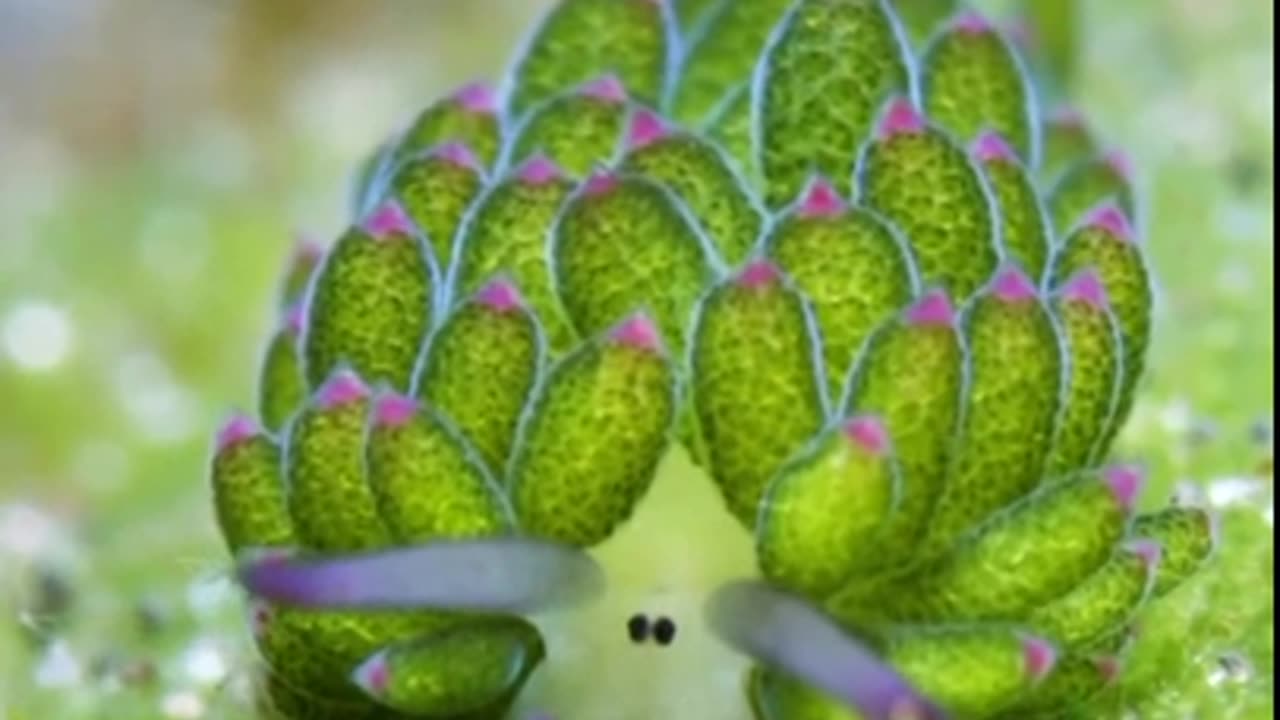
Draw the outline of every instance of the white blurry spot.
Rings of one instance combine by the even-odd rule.
[[[1215,228],[1221,230],[1225,239],[1238,243],[1259,242],[1267,239],[1267,219],[1263,211],[1258,208],[1255,203],[1234,200],[1217,203]]]
[[[1191,425],[1192,419],[1189,403],[1184,399],[1175,399],[1161,409],[1159,416],[1160,425],[1166,432],[1172,435],[1182,435],[1187,432]]]
[[[1208,682],[1212,687],[1218,687],[1226,683],[1241,683],[1246,682],[1253,677],[1253,669],[1251,663],[1240,652],[1228,651],[1217,657],[1209,673]]]
[[[1194,481],[1186,480],[1177,483],[1174,489],[1172,501],[1174,505],[1181,507],[1205,507],[1208,503],[1208,499],[1203,487]]]
[[[195,684],[207,687],[217,685],[226,677],[229,671],[229,664],[223,652],[217,644],[208,638],[199,638],[184,651],[181,662],[186,676]]]
[[[251,141],[242,126],[230,118],[214,114],[205,118],[193,129],[185,154],[179,158],[185,172],[197,180],[215,188],[230,189],[238,187],[248,182],[254,173],[254,155]]]
[[[83,669],[81,663],[74,655],[65,640],[59,639],[49,644],[34,670],[34,680],[37,686],[44,688],[65,688],[74,686],[80,683],[83,677]]]
[[[1224,477],[1212,480],[1207,487],[1207,492],[1210,503],[1215,507],[1220,508],[1254,502],[1266,491],[1264,484],[1254,479],[1239,477]]]
[[[0,552],[12,555],[21,560],[27,561],[67,553],[70,549],[71,541],[65,526],[54,517],[34,506],[22,503],[0,506]]]
[[[4,350],[19,368],[34,372],[51,370],[63,362],[72,349],[73,333],[71,323],[65,311],[42,301],[31,300],[20,303],[5,316],[2,329]]]
[[[187,604],[192,613],[200,618],[208,618],[234,603],[237,599],[236,590],[229,577],[223,575],[202,577],[195,579],[188,585],[186,595]]]
[[[210,251],[210,233],[208,219],[198,212],[180,208],[165,208],[152,211],[144,218],[139,237],[139,249],[142,263],[152,274],[180,284],[195,277],[207,267]]]
[[[206,708],[204,700],[195,691],[183,690],[169,693],[162,698],[161,709],[163,716],[175,720],[194,720],[204,716]]]
[[[176,383],[164,361],[153,353],[139,352],[124,357],[116,369],[115,385],[119,398],[127,413],[142,433],[158,443],[177,442],[189,437],[195,429],[198,414],[194,399],[186,389]]]

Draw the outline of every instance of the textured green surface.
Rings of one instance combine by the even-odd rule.
[[[228,438],[215,453],[211,462],[210,479],[218,524],[229,550],[234,553],[244,548],[290,546],[294,540],[292,525],[285,507],[280,451],[271,438],[260,432],[249,435]]]
[[[924,283],[941,285],[956,297],[967,297],[984,283],[997,264],[996,225],[988,195],[978,172],[963,149],[952,142],[941,130],[922,124],[903,99],[892,102],[877,139],[867,144],[860,162],[857,192],[860,202],[877,211],[899,227],[909,239]]]
[[[656,466],[666,448],[675,410],[675,370],[660,348],[638,344],[627,334],[628,328],[654,330],[646,317],[637,315],[618,328],[617,336],[588,341],[554,367],[534,398],[532,407],[520,430],[522,442],[511,466],[510,492],[523,528],[532,535],[582,546],[598,544],[629,517],[652,481]]]
[[[596,165],[608,162],[618,149],[629,109],[625,96],[610,94],[607,90],[614,81],[610,75],[557,96],[533,109],[517,130],[508,164],[518,164],[537,154],[545,155],[571,176],[577,178],[585,177]],[[612,88],[622,92],[622,86]]]
[[[1217,542],[1214,518],[1204,509],[1185,507],[1173,507],[1149,514],[1140,515],[1134,522],[1133,533],[1137,536],[1151,539],[1160,543],[1162,550],[1162,560],[1158,570],[1153,591],[1158,597],[1167,594],[1190,577],[1193,573],[1204,565],[1214,551]]]
[[[519,115],[539,102],[606,72],[615,74],[636,98],[648,104],[656,104],[666,88],[670,37],[666,14],[661,4],[645,0],[566,0],[557,5],[542,22],[513,70],[513,86],[509,100],[509,110]]]
[[[758,177],[759,172],[752,148],[751,110],[752,94],[750,84],[744,83],[730,90],[723,100],[708,118],[704,127],[709,138],[720,145],[734,160],[740,172],[744,174],[754,188],[760,185]]]
[[[438,268],[447,268],[452,260],[456,234],[466,211],[485,181],[484,172],[476,165],[469,149],[461,145],[444,145],[429,150],[419,157],[409,159],[391,180],[391,190],[411,220],[425,236]]]
[[[366,678],[378,686],[365,688],[381,703],[413,716],[449,717],[501,718],[511,696],[517,692],[544,657],[545,649],[537,630],[526,622],[515,619],[496,619],[456,626],[413,639],[397,642],[380,651],[370,662],[377,664],[384,675]]]
[[[998,716],[1003,720],[1032,717],[1061,717],[1064,710],[1076,709],[1105,689],[1114,679],[1109,673],[1118,671],[1118,665],[1113,672],[1108,664],[1119,662],[1113,658],[1096,658],[1072,654],[1068,654],[1061,658],[1055,670],[1041,683],[1030,690]]]
[[[919,690],[959,717],[981,717],[1004,708],[1034,683],[1026,668],[1022,638],[1016,632],[998,626],[988,627],[974,625],[932,629],[904,630],[892,633],[885,649],[885,658]]]
[[[994,131],[1006,138],[1020,159],[1030,167],[1037,166],[1040,149],[1039,127],[1030,79],[1006,39],[980,15],[968,10],[958,17],[946,30],[935,37],[922,55],[921,88],[925,113],[941,127],[951,132],[958,141],[966,143],[975,139],[984,131]]]
[[[308,383],[314,388],[320,385],[336,367],[347,364],[370,383],[387,382],[400,389],[407,388],[418,352],[429,326],[432,303],[432,272],[420,240],[397,230],[377,238],[360,228],[351,228],[337,241],[316,278],[310,299],[303,343],[304,361]]]
[[[1159,545],[1151,543],[1155,555],[1143,556],[1151,550],[1132,547],[1119,549],[1108,562],[1065,595],[1035,610],[1028,618],[1028,625],[1065,648],[1086,649],[1108,636],[1122,630],[1140,608],[1152,586],[1159,563]]]
[[[1016,262],[1038,284],[1044,276],[1053,242],[1053,235],[1043,202],[1036,188],[1034,178],[1022,163],[1000,151],[990,152],[986,145],[1003,143],[1002,139],[992,140],[992,136],[983,136],[974,149],[975,160],[982,169],[1000,212],[1000,238],[1007,257]]]
[[[258,716],[264,720],[395,720],[403,716],[370,702],[358,700],[331,700],[292,687],[277,674],[264,667],[256,673],[253,680],[255,707]]]
[[[1099,148],[1093,133],[1079,114],[1071,110],[1059,110],[1045,119],[1042,132],[1042,158],[1038,174],[1047,189],[1069,168],[1095,155]]]
[[[620,168],[623,172],[638,174],[668,186],[684,202],[709,238],[724,263],[732,267],[741,264],[756,244],[764,221],[763,213],[720,149],[693,134],[668,131],[653,141],[631,150],[621,159]]]
[[[490,472],[497,478],[504,474],[514,441],[517,424],[541,369],[543,352],[542,341],[535,319],[521,303],[515,287],[497,280],[467,302],[459,306],[434,335],[415,383],[417,394],[455,424],[474,446]]]
[[[1047,477],[1058,477],[1075,469],[1089,466],[1098,459],[1102,445],[1111,435],[1122,370],[1120,330],[1095,272],[1087,269],[1052,300],[1052,308],[1062,333],[1069,363],[1065,402],[1054,446],[1046,466]],[[1095,297],[1069,291],[1091,280],[1102,293]]]
[[[824,386],[815,366],[815,339],[809,331],[803,298],[784,283],[776,268],[765,262],[748,266],[740,275],[717,286],[703,303],[693,336],[692,362],[692,397],[713,478],[720,488],[730,511],[749,529],[756,522],[758,504],[773,473],[823,425],[825,411]]]
[[[603,331],[631,313],[643,309],[653,314],[674,357],[682,357],[690,310],[712,276],[701,237],[670,192],[655,183],[636,177],[601,174],[589,179],[565,208],[554,233],[552,252],[557,287],[565,310],[580,333],[586,337]]]
[[[909,302],[914,289],[914,268],[907,250],[883,222],[861,208],[834,208],[832,213],[807,213],[802,199],[802,205],[789,216],[777,220],[765,240],[765,252],[775,260],[811,302],[822,333],[822,350],[831,397],[838,397],[849,375],[855,356],[873,330]],[[831,187],[818,179],[819,189],[810,191],[810,195]]]
[[[345,370],[334,374],[290,424],[284,439],[288,510],[299,538],[307,547],[322,551],[364,550],[381,546],[390,539],[376,512],[374,500],[365,480],[364,442],[366,419],[369,408],[368,391],[357,378]]]
[[[910,81],[905,52],[883,4],[876,0],[800,0],[790,12],[766,54],[761,59],[763,76],[753,110],[753,122],[758,130],[754,148],[766,183],[765,200],[770,207],[780,207],[795,198],[815,170],[829,176],[843,195],[847,193],[858,149],[871,130],[876,115],[888,96],[908,91]]]
[[[748,681],[748,687],[756,720],[862,720],[862,715],[789,676],[753,666]]]
[[[258,378],[258,414],[265,427],[272,432],[279,432],[285,423],[304,402],[307,395],[307,386],[303,370],[299,342],[300,328],[289,319],[273,334],[264,353]]]
[[[502,143],[500,118],[498,116],[494,91],[483,85],[469,85],[455,90],[452,94],[427,106],[418,114],[399,140],[392,163],[393,168],[433,147],[452,142],[461,143],[469,147],[486,167],[493,165]]]
[[[505,274],[516,286],[529,303],[542,325],[551,349],[560,352],[566,351],[576,337],[553,289],[551,270],[547,261],[548,238],[555,219],[572,186],[554,167],[535,158],[487,192],[478,203],[462,242],[462,250],[452,282],[455,297],[469,298],[495,277]],[[530,167],[546,169],[546,174],[526,172]]]
[[[1121,385],[1110,430],[1114,434],[1126,422],[1132,409],[1138,385],[1146,368],[1148,347],[1150,343],[1153,307],[1153,290],[1147,262],[1141,249],[1120,225],[1110,222],[1108,218],[1114,219],[1116,213],[1106,213],[1067,237],[1051,264],[1050,282],[1057,287],[1080,271],[1094,268],[1104,287],[1120,331],[1123,352]],[[1098,453],[1105,453],[1111,444],[1112,437],[1104,437]]]
[[[757,551],[763,575],[770,581],[810,597],[821,597],[838,587],[842,581],[874,562],[886,519],[894,512],[899,492],[899,472],[886,436],[884,447],[878,447],[874,437],[868,442],[858,432],[883,433],[879,420],[864,418],[851,421],[860,424],[829,431],[806,456],[784,467],[770,483],[761,505],[757,534]]]
[[[506,531],[513,524],[506,499],[498,486],[461,438],[434,413],[417,407],[408,397],[384,396],[378,400],[367,436],[364,460],[368,486],[380,519],[396,544],[414,544],[438,538],[462,538],[488,536]]]
[[[914,553],[943,487],[952,445],[960,420],[965,359],[964,350],[945,296],[932,292],[874,334],[857,361],[845,403],[845,412],[878,414],[884,421],[902,467],[902,496],[897,512],[891,519],[878,564],[885,569],[907,560]],[[919,311],[933,307],[945,311],[930,317]]]
[[[891,0],[890,4],[894,9],[911,43],[917,48],[923,48],[931,36],[942,27],[944,21],[954,13],[959,3],[955,0]]]
[[[1087,213],[1105,203],[1113,203],[1123,211],[1131,224],[1136,224],[1139,220],[1134,190],[1125,165],[1127,161],[1116,155],[1099,155],[1078,161],[1066,169],[1048,192],[1048,203],[1055,227],[1060,236],[1065,236],[1087,219]]]

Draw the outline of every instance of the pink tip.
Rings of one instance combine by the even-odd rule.
[[[915,134],[923,132],[925,128],[924,118],[907,97],[901,97],[893,100],[880,122],[879,135],[881,139],[888,139],[900,134]]]
[[[1148,572],[1154,572],[1162,559],[1162,547],[1159,542],[1151,539],[1142,538],[1128,542],[1125,548],[1139,558]]]
[[[371,695],[377,697],[385,694],[391,679],[391,672],[385,656],[385,652],[380,651],[360,664],[353,673],[352,681]]]
[[[1032,300],[1036,297],[1036,288],[1027,276],[1019,269],[1013,266],[1007,266],[999,271],[992,284],[992,293],[1000,300],[1007,303],[1020,303]]]
[[[453,98],[461,107],[470,112],[491,115],[497,113],[498,103],[496,93],[488,84],[477,82],[462,87],[454,93]]]
[[[520,182],[530,185],[544,185],[555,181],[563,177],[563,173],[557,164],[543,153],[537,153],[524,162],[517,171],[517,176]]]
[[[839,215],[845,211],[846,205],[836,189],[825,177],[817,176],[811,179],[799,205],[797,212],[802,217],[830,217]]]
[[[419,404],[415,398],[390,392],[378,398],[373,413],[373,422],[375,426],[395,428],[404,426],[412,420],[418,410]]]
[[[299,235],[295,245],[294,254],[296,260],[303,261],[314,261],[318,260],[323,256],[325,249],[323,245],[309,237]]]
[[[296,337],[300,335],[305,324],[306,316],[306,309],[302,302],[298,302],[289,308],[285,315],[283,325],[283,329],[288,333]]]
[[[1024,636],[1022,640],[1023,657],[1025,672],[1033,681],[1043,680],[1053,669],[1057,662],[1057,652],[1053,645],[1046,640],[1033,636]]]
[[[665,121],[659,114],[647,109],[639,109],[633,114],[627,135],[627,147],[631,149],[641,148],[664,138],[669,132]]]
[[[331,375],[320,389],[317,399],[317,403],[323,410],[351,403],[367,397],[368,389],[360,378],[353,372],[349,370],[340,370]]]
[[[363,229],[377,239],[382,239],[392,235],[408,235],[413,233],[413,225],[398,202],[388,201],[376,209],[364,220]]]
[[[983,163],[1000,162],[1013,162],[1016,158],[1016,154],[1000,134],[993,131],[985,131],[974,142],[971,149],[971,154],[979,161]]]
[[[512,282],[502,279],[491,281],[476,294],[476,301],[480,304],[499,313],[506,313],[523,307],[523,301],[517,287]]]
[[[1106,154],[1104,161],[1119,177],[1127,181],[1131,180],[1133,173],[1133,168],[1130,160],[1127,155],[1119,151],[1113,151]]]
[[[1107,685],[1113,684],[1119,677],[1122,671],[1123,667],[1122,663],[1119,658],[1111,656],[1105,656],[1094,659],[1094,664]]]
[[[1108,486],[1119,505],[1127,511],[1132,510],[1145,482],[1144,474],[1137,467],[1117,465],[1107,468],[1102,471],[1104,481]]]
[[[242,414],[236,414],[227,421],[217,433],[215,444],[216,452],[220,452],[246,441],[256,436],[260,433],[259,425],[250,417]]]
[[[1098,272],[1094,268],[1089,268],[1078,273],[1070,278],[1062,291],[1062,296],[1066,301],[1084,303],[1098,310],[1102,310],[1108,307],[1109,301],[1105,287]]]
[[[456,166],[479,171],[481,167],[479,160],[468,146],[460,142],[448,142],[434,148],[431,152],[432,156],[440,158]]]
[[[627,101],[627,94],[625,88],[619,79],[614,74],[607,74],[588,83],[581,88],[581,94],[609,103],[621,103]]]
[[[592,174],[585,182],[583,191],[586,195],[591,197],[603,195],[610,193],[618,187],[619,181],[616,175],[608,171],[601,170]]]
[[[992,29],[992,25],[987,19],[977,12],[971,11],[966,11],[957,16],[951,26],[956,30],[963,33],[972,35],[989,33]]]
[[[955,322],[955,314],[950,301],[945,292],[941,290],[934,290],[927,293],[908,309],[905,319],[908,324],[919,326],[941,326],[952,327]]]
[[[625,321],[614,329],[610,336],[612,340],[620,344],[651,352],[660,352],[662,348],[660,333],[655,323],[645,313],[638,313]]]
[[[846,437],[865,451],[875,456],[883,456],[889,451],[889,439],[887,430],[882,422],[878,418],[870,416],[861,416],[853,418],[845,423],[843,430]]]
[[[1089,216],[1086,222],[1088,226],[1102,231],[1114,237],[1123,242],[1129,242],[1132,238],[1132,233],[1128,218],[1124,214],[1119,208],[1112,204],[1107,204],[1093,211]]]
[[[778,281],[780,277],[780,271],[773,263],[767,260],[757,260],[745,266],[738,278],[738,283],[747,288],[758,289],[772,284]]]

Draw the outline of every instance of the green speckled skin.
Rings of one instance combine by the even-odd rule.
[[[389,709],[376,705],[373,701],[356,699],[344,701],[325,698],[291,686],[268,668],[255,669],[254,686],[255,711],[259,720],[402,720],[403,716]]]
[[[454,97],[446,97],[424,109],[405,132],[395,152],[396,163],[415,156],[430,148],[449,142],[458,142],[464,144],[472,150],[483,165],[491,167],[497,156],[502,144],[500,120],[496,115],[467,108]]]
[[[1115,202],[1133,224],[1138,221],[1136,203],[1130,182],[1104,157],[1096,156],[1078,162],[1066,169],[1047,194],[1049,207],[1055,228],[1061,238],[1076,228],[1090,210],[1107,201]]]
[[[1132,242],[1121,239],[1100,228],[1085,227],[1068,236],[1051,263],[1050,281],[1053,286],[1059,286],[1078,272],[1092,267],[1096,269],[1105,288],[1120,331],[1122,346],[1122,381],[1114,413],[1106,436],[1096,451],[1099,458],[1107,451],[1115,434],[1124,424],[1132,407],[1138,384],[1145,369],[1146,354],[1150,340],[1153,295],[1149,271],[1141,249]]]
[[[944,482],[953,440],[958,429],[965,359],[960,337],[953,327],[910,325],[897,318],[875,333],[858,359],[843,413],[870,413],[881,417],[893,442],[902,469],[902,497],[896,513],[891,518],[880,552],[880,567],[888,568],[908,560],[917,548]]]
[[[426,237],[439,268],[447,268],[451,262],[456,233],[465,213],[485,181],[482,173],[473,168],[438,155],[429,154],[407,162],[392,179],[392,189],[407,214]]]
[[[1051,188],[1067,169],[1097,154],[1099,147],[1092,133],[1080,118],[1068,117],[1050,118],[1045,121],[1042,131],[1042,159],[1038,174],[1042,187]]]
[[[1059,477],[1102,460],[1099,450],[1104,440],[1110,438],[1122,369],[1121,342],[1118,325],[1110,309],[1096,307],[1084,301],[1058,297],[1053,300],[1052,306],[1064,338],[1070,359],[1067,396],[1054,447],[1046,467],[1046,477]]]
[[[1024,658],[1021,639],[1015,631],[1001,626],[961,625],[899,630],[889,634],[884,658],[919,690],[960,718],[977,718],[987,716],[1008,705],[1033,685],[1023,666]]]
[[[986,179],[1000,209],[1001,223],[1001,240],[1007,257],[1014,260],[1038,285],[1044,277],[1053,241],[1051,228],[1044,206],[1031,177],[1021,164],[1009,160],[991,159],[981,163]]]
[[[502,477],[510,456],[517,425],[542,365],[542,342],[535,318],[523,307],[500,310],[473,300],[459,306],[434,335],[415,385],[417,394],[455,423],[476,449],[490,472],[496,477]]]
[[[1186,507],[1172,507],[1155,513],[1140,515],[1135,521],[1133,531],[1134,536],[1152,539],[1160,543],[1163,551],[1155,582],[1153,593],[1158,597],[1168,594],[1199,570],[1211,557],[1215,544],[1213,520],[1208,511],[1200,508]]]
[[[512,176],[493,188],[480,200],[463,237],[461,257],[457,259],[453,284],[455,297],[470,297],[493,277],[504,274],[514,282],[541,322],[551,351],[559,353],[567,351],[575,341],[576,336],[553,289],[551,272],[547,262],[547,248],[551,229],[562,204],[572,189],[568,181],[558,180],[536,185]]]
[[[1040,129],[1034,112],[1033,93],[1030,81],[1006,40],[994,29],[978,32],[965,28],[951,27],[935,37],[923,54],[922,61],[921,84],[924,108],[928,116],[962,143],[968,143],[985,130],[993,130],[1006,139],[1022,161],[1033,168],[1038,162]]]
[[[574,91],[557,97],[533,110],[519,128],[508,165],[514,167],[536,153],[542,152],[572,177],[583,177],[599,164],[605,163],[615,155],[630,109],[628,103],[602,99]]]
[[[862,159],[858,193],[863,203],[880,213],[902,230],[910,241],[924,284],[944,287],[954,297],[965,297],[976,291],[990,276],[997,264],[996,227],[987,194],[977,171],[964,151],[938,130],[929,129],[921,133],[899,134],[867,144]]]
[[[1107,563],[1066,594],[1034,610],[1026,622],[1037,633],[1065,647],[1076,649],[1089,648],[1105,637],[1123,628],[1145,601],[1151,584],[1151,574],[1143,558],[1130,549],[1118,549]]]
[[[958,4],[957,0],[891,0],[891,4],[912,44],[918,48],[923,48],[931,36],[939,29],[943,22],[955,12]]]
[[[705,126],[705,130],[710,139],[718,144],[728,153],[754,189],[759,186],[758,169],[752,150],[751,125],[751,88],[749,84],[743,84],[729,91],[721,105],[709,116]]]
[[[687,52],[671,105],[674,117],[683,123],[697,125],[705,121],[727,94],[750,75],[774,27],[791,4],[791,0],[755,0],[751,2],[722,2],[709,19],[705,32]]]
[[[516,618],[498,618],[465,624],[390,645],[383,653],[389,680],[384,690],[375,696],[384,704],[416,717],[502,717],[509,698],[520,688],[545,656],[545,649],[538,631],[527,622]]]
[[[756,720],[863,720],[863,716],[839,702],[785,674],[755,666],[749,671],[748,688]]]
[[[287,503],[299,539],[310,549],[330,552],[364,550],[384,546],[390,538],[377,513],[374,500],[366,483],[364,461],[364,443],[366,416],[369,404],[366,398],[327,408],[309,406],[301,411],[287,429],[285,440]]]
[[[880,0],[800,0],[790,14],[776,41],[763,58],[765,77],[754,109],[759,135],[755,149],[766,184],[765,201],[771,207],[780,207],[795,198],[815,170],[831,177],[842,194],[847,194],[857,154],[886,98],[906,91],[910,83],[905,51]],[[822,78],[822,84],[815,86],[814,78]]]
[[[634,173],[666,185],[685,203],[719,252],[721,258],[730,268],[743,262],[756,243],[764,222],[764,216],[720,150],[694,135],[677,132],[628,153],[620,165],[621,171]]]
[[[831,397],[838,397],[856,355],[871,332],[907,304],[913,293],[913,267],[909,254],[884,224],[869,213],[855,208],[833,217],[802,217],[794,215],[777,222],[765,241],[765,251],[774,258],[811,302],[822,333],[822,348]]]
[[[564,0],[549,13],[514,69],[514,85],[509,100],[509,110],[517,115],[522,114],[537,103],[607,72],[615,73],[635,98],[655,106],[661,98],[667,81],[669,42],[667,19],[660,3],[649,0]]]
[[[802,297],[777,280],[763,287],[748,287],[731,280],[717,287],[704,302],[694,331],[692,397],[713,479],[719,486],[730,511],[748,528],[755,527],[760,499],[774,473],[824,425],[823,379],[815,370],[815,338],[810,334]]]
[[[651,482],[657,464],[666,448],[675,413],[676,383],[673,364],[658,353],[609,340],[589,341],[552,369],[537,394],[520,430],[522,441],[510,468],[510,493],[524,530],[532,535],[581,546],[591,546],[607,538],[617,526],[626,521]]]
[[[506,532],[512,524],[509,508],[500,488],[461,439],[430,411],[419,410],[405,425],[374,425],[369,429],[365,456],[369,487],[380,517],[396,544],[413,544],[439,538],[482,537]]]
[[[285,504],[280,450],[266,434],[258,434],[229,445],[214,455],[211,463],[210,476],[218,525],[232,555],[244,548],[257,547],[287,547],[294,544],[293,528]]]
[[[986,292],[976,298],[964,316],[964,332],[969,353],[969,384],[961,438],[931,520],[926,545],[931,549],[944,548],[959,535],[1038,486],[1053,442],[1062,400],[1064,360],[1059,334],[1043,302],[1034,297],[1012,302]]]
[[[273,432],[279,432],[294,412],[302,406],[308,394],[306,380],[303,373],[302,362],[297,334],[289,328],[281,328],[272,337],[265,352],[259,372],[258,393],[258,412],[263,425]]]
[[[868,566],[879,551],[879,540],[886,520],[895,509],[898,493],[898,467],[891,456],[876,456],[851,442],[840,429],[828,431],[811,452],[784,467],[769,485],[761,507],[756,536],[757,554],[763,575],[772,582],[810,597],[823,597],[856,572]]]
[[[432,305],[432,274],[422,243],[414,238],[396,233],[377,240],[358,228],[349,229],[337,242],[320,271],[313,288],[303,343],[304,363],[309,386],[318,387],[334,368],[346,363],[370,383],[387,382],[399,389],[407,389],[419,350],[429,328]]]
[[[1070,653],[1060,658],[1053,672],[1041,683],[1024,694],[1010,707],[997,716],[999,720],[1024,720],[1029,717],[1040,718],[1063,717],[1064,712],[1079,707],[1105,689],[1109,682],[1105,673],[1098,667],[1097,660],[1091,657]]]
[[[623,176],[614,188],[598,195],[579,193],[565,208],[552,243],[556,283],[565,310],[582,336],[590,336],[603,331],[636,310],[649,309],[660,326],[662,337],[675,357],[681,357],[691,308],[711,279],[711,270],[696,229],[684,215],[670,192],[647,180]]]

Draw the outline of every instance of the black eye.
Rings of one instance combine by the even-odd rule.
[[[647,639],[650,628],[650,623],[648,618],[642,614],[635,614],[627,621],[627,629],[629,637],[635,643],[642,643]]]
[[[656,641],[661,645],[669,645],[674,639],[677,629],[675,623],[670,619],[664,616],[657,619],[653,625],[653,634]]]

